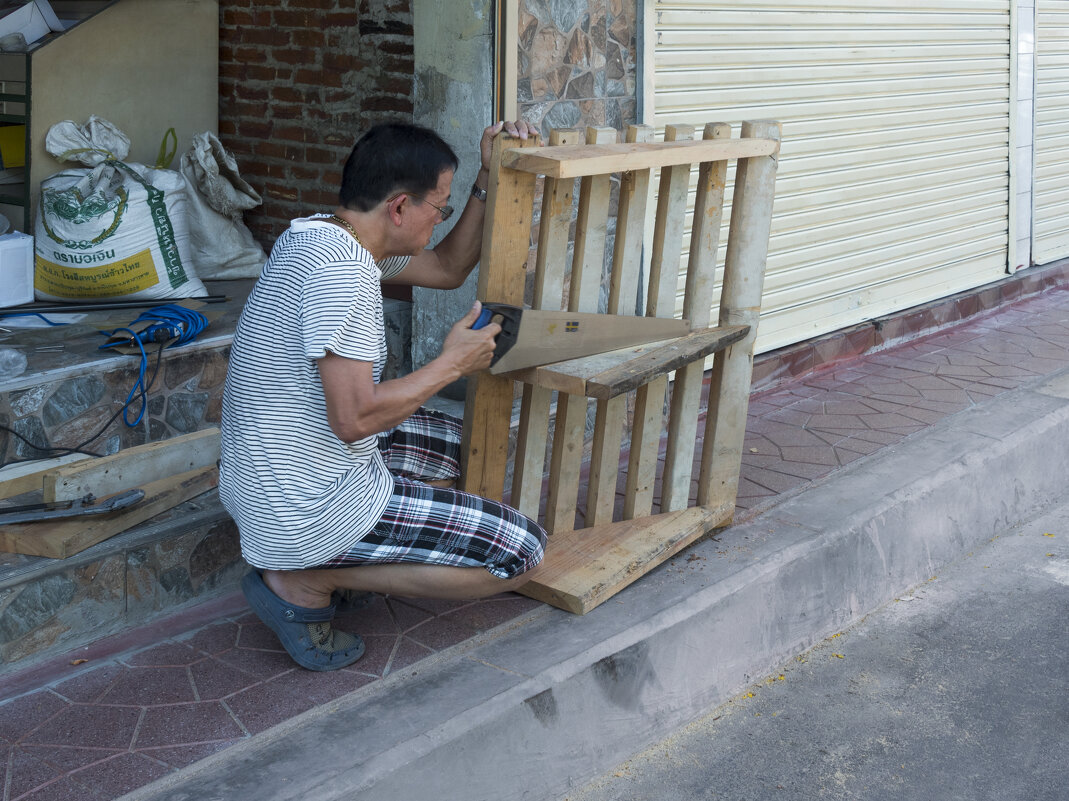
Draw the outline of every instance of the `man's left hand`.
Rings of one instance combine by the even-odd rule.
[[[515,121],[501,121],[487,127],[484,131],[480,142],[481,160],[483,169],[489,169],[493,139],[503,131],[510,136],[524,140],[540,135],[537,128],[523,119]]]

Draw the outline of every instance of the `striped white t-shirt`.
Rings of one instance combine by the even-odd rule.
[[[398,274],[408,262],[408,257],[388,259],[379,264],[349,234],[320,215],[295,220],[276,243],[242,312],[233,341],[223,399],[219,493],[223,504],[238,525],[244,559],[256,568],[299,569],[323,563],[358,541],[380,519],[394,484],[379,452],[375,435],[352,443],[342,442],[330,429],[317,361],[329,351],[339,356],[373,363],[374,380],[378,382],[387,356],[380,281]]]

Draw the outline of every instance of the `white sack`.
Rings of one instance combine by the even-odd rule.
[[[190,186],[190,235],[194,263],[199,275],[213,279],[257,278],[267,257],[243,222],[242,211],[261,205],[262,199],[252,186],[240,177],[236,161],[213,133],[207,132],[194,136],[192,148],[180,158],[180,171]]]
[[[68,120],[52,126],[46,137],[46,149],[59,160],[79,162],[86,167],[72,167],[43,180],[35,233],[35,296],[42,300],[93,299],[168,299],[204,296],[208,293],[194,271],[188,225],[189,203],[186,181],[180,173],[122,161],[129,153],[129,139],[109,122],[94,116],[82,127]]]

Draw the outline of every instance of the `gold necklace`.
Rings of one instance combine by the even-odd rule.
[[[332,214],[330,219],[334,220],[346,229],[361,247],[366,248],[357,233],[349,222],[335,214]]]

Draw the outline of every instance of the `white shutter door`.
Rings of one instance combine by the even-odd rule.
[[[758,349],[765,351],[993,281],[1005,274],[1009,246],[1010,0],[848,0],[676,0],[655,5],[655,42],[645,52],[653,58],[652,91],[647,83],[647,121],[652,104],[655,125],[690,123],[700,130],[706,122],[776,119],[784,125]]]
[[[1069,3],[1062,1],[1038,0],[1036,8],[1036,46],[1034,207],[1033,220],[1033,260],[1039,265],[1069,256]]]

